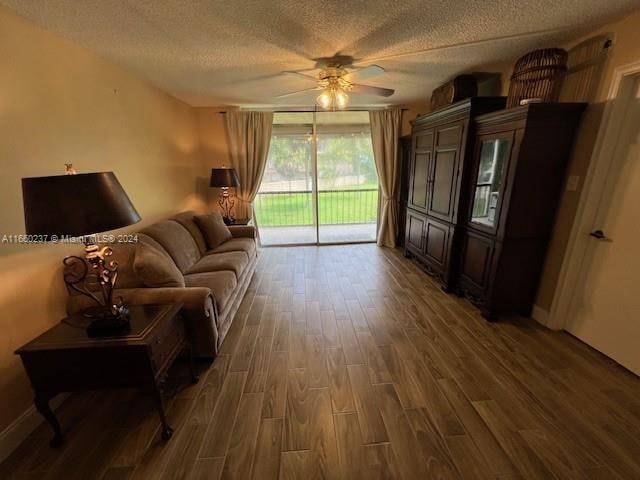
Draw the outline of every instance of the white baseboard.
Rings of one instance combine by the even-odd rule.
[[[532,311],[531,317],[540,323],[545,326],[548,326],[549,315],[549,311],[545,310],[537,305],[534,305]]]
[[[15,420],[4,430],[0,434],[0,462],[5,460],[44,420],[33,405]],[[52,409],[56,409],[68,398],[69,394],[63,394],[55,397],[50,403]]]

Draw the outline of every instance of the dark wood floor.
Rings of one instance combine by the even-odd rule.
[[[491,479],[640,479],[640,380],[567,334],[547,331],[530,321],[516,319],[496,324],[487,324],[467,302],[441,292],[437,285],[396,252],[369,245],[334,247],[305,247],[263,250],[258,270],[220,354],[196,386],[186,386],[171,397],[169,415],[176,432],[168,444],[159,439],[158,420],[152,403],[136,391],[97,392],[71,396],[59,410],[68,432],[67,443],[58,451],[47,447],[48,431],[43,425],[0,466],[0,478],[129,479],[181,478],[200,479],[342,478]]]

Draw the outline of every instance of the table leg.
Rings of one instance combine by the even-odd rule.
[[[168,424],[165,411],[165,407],[162,389],[156,385],[153,391],[153,396],[156,401],[158,409],[162,427],[162,431],[161,435],[164,440],[169,440],[173,434],[173,430],[169,424]]]
[[[45,393],[37,393],[34,402],[36,409],[49,423],[54,431],[54,435],[50,442],[50,447],[55,448],[62,446],[64,440],[60,425],[55,415],[50,407],[49,402],[53,395]]]
[[[193,350],[192,350],[191,346],[187,345],[186,347],[186,351],[188,358],[189,370],[191,378],[192,383],[195,384],[199,381],[199,376],[195,373],[194,366]]]

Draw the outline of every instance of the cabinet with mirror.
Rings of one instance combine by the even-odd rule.
[[[571,103],[529,104],[476,117],[474,124],[476,133],[473,157],[467,190],[469,201],[465,214],[466,229],[461,242],[459,275],[457,289],[478,305],[486,318],[493,319],[502,314],[530,314],[535,298],[549,240],[564,181],[576,129],[585,104]]]

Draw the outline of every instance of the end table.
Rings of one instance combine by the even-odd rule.
[[[120,388],[141,387],[151,393],[156,401],[162,425],[162,438],[168,441],[173,432],[166,419],[162,387],[169,368],[179,354],[184,352],[188,353],[191,378],[194,383],[198,381],[193,369],[193,360],[190,346],[186,338],[184,322],[180,314],[182,303],[162,305],[146,305],[130,306],[131,329],[124,334],[110,337],[91,338],[87,335],[86,326],[89,321],[80,313],[65,319],[15,352],[21,358],[35,393],[35,407],[53,428],[54,436],[50,443],[53,448],[63,444],[62,429],[48,402],[58,393],[105,388]]]

